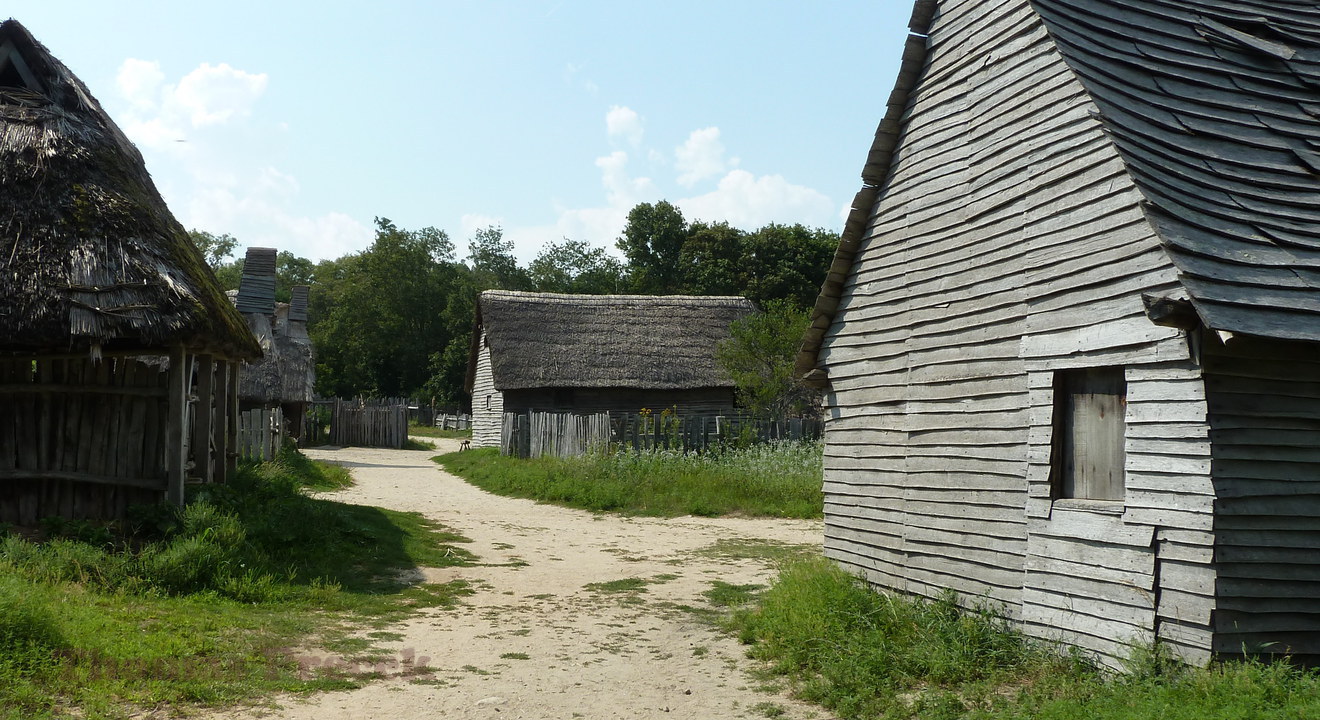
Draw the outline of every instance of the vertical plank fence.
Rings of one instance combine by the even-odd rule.
[[[239,427],[237,453],[240,458],[262,462],[274,459],[283,442],[283,415],[281,408],[258,408],[239,413]]]
[[[501,447],[503,454],[519,457],[536,457],[551,455],[563,457],[582,454],[613,445],[637,451],[672,449],[687,452],[705,452],[713,445],[762,443],[783,440],[817,440],[823,436],[823,421],[795,418],[770,420],[740,416],[677,416],[634,413],[581,415],[570,413],[533,413],[504,413],[501,434]]]
[[[336,400],[332,408],[329,437],[330,444],[341,446],[374,447],[401,449],[407,440],[408,419],[406,401],[399,403],[400,399],[370,400],[353,401]]]

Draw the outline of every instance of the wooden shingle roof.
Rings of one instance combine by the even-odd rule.
[[[1205,327],[1266,337],[1320,341],[1320,5],[1290,0],[1031,0],[1059,49],[1100,110],[1100,118],[1146,200],[1145,212],[1181,273],[1181,281]]]
[[[1274,338],[1320,341],[1320,9],[1313,0],[1024,0],[1036,11],[1060,53],[1099,109],[1099,117],[1144,199],[1144,212],[1180,273],[1180,278],[1200,322],[1210,329]],[[830,326],[899,141],[908,95],[919,82],[926,58],[926,34],[940,3],[936,0],[917,0],[902,69],[863,172],[863,188],[855,201],[797,361],[799,374],[813,373],[823,337]]]
[[[730,337],[730,323],[754,313],[754,306],[746,298],[715,296],[574,295],[490,290],[480,294],[467,385],[471,390],[479,337],[484,333],[490,352],[495,387],[500,390],[558,387],[598,388],[685,389],[734,386],[730,378],[715,362],[715,346]]]

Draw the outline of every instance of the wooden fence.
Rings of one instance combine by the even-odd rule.
[[[501,437],[501,449],[504,454],[520,457],[539,457],[543,455],[572,456],[613,445],[635,450],[670,449],[704,452],[713,445],[762,443],[778,440],[817,440],[823,436],[823,421],[798,418],[771,420],[740,416],[684,416],[604,413],[587,415],[529,412],[531,413],[504,413]]]
[[[401,449],[407,441],[407,405],[397,403],[391,404],[392,400],[361,400],[351,401],[335,400],[331,410],[329,437],[330,444],[339,446],[376,447]]]
[[[465,430],[471,428],[471,419],[469,415],[465,414],[453,414],[437,413],[434,417],[434,426],[440,429],[449,430]]]
[[[240,458],[262,461],[273,460],[281,447],[284,435],[283,428],[284,417],[281,408],[259,408],[239,413],[239,422],[237,451]]]
[[[612,431],[609,414],[579,415],[568,413],[542,413],[533,412],[524,414],[504,413],[501,435],[501,447],[504,454],[533,458],[549,455],[564,457],[583,454],[590,451],[607,447],[611,441]]]

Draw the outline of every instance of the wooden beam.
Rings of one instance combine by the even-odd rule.
[[[68,480],[76,482],[104,485],[135,487],[156,490],[165,489],[165,485],[160,478],[124,477],[113,477],[82,472],[70,471],[44,471],[5,470],[0,472],[0,486],[10,480]]]
[[[22,384],[4,383],[0,385],[0,394],[41,394],[50,393],[57,394],[61,393],[72,394],[97,394],[120,395],[143,397],[161,397],[166,394],[161,388],[82,385],[74,385],[58,383],[26,383]],[[38,362],[52,362],[43,360]]]
[[[188,395],[191,365],[191,356],[180,346],[171,350],[169,374],[167,385],[168,398],[166,424],[166,501],[181,507],[184,503],[184,487],[187,458]]]
[[[215,364],[213,356],[209,354],[200,354],[196,356],[197,388],[198,401],[195,410],[191,449],[192,460],[198,477],[203,483],[210,483],[214,478],[211,446],[214,412]]]

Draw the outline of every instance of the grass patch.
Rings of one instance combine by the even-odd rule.
[[[409,424],[408,429],[408,435],[434,438],[451,439],[471,439],[471,430],[457,430],[437,428],[433,426],[416,424]]]
[[[734,607],[748,604],[757,598],[757,592],[764,589],[765,585],[755,584],[736,585],[720,581],[712,581],[712,588],[702,593],[712,605],[723,607]]]
[[[510,652],[506,653],[502,653],[500,656],[501,659],[529,660],[530,656],[528,654],[519,652]]]
[[[780,563],[790,560],[820,555],[820,547],[816,545],[800,545],[784,543],[773,540],[757,538],[722,538],[712,545],[695,550],[693,554],[711,559],[736,561],[743,560],[760,560]]]
[[[122,718],[143,707],[159,708],[248,702],[270,693],[353,687],[360,680],[340,673],[303,673],[289,648],[338,641],[344,650],[367,651],[346,640],[345,627],[456,602],[466,588],[418,584],[416,567],[471,563],[471,555],[453,544],[463,541],[419,515],[337,503],[308,496],[305,488],[330,489],[347,485],[344,469],[313,462],[289,449],[271,463],[244,466],[228,485],[200,488],[184,510],[163,506],[139,509],[120,527],[49,521],[42,543],[11,534],[0,538],[0,718]]]
[[[666,451],[593,454],[570,458],[518,459],[501,455],[497,449],[488,448],[447,454],[434,458],[450,472],[489,492],[595,511],[611,511],[637,515],[672,517],[684,515],[713,516],[731,515],[796,518],[817,518],[822,516],[821,444],[783,441],[741,449],[731,448],[698,455]]]
[[[587,584],[585,588],[594,592],[604,594],[616,594],[642,592],[646,592],[651,581],[641,578],[628,578],[618,580]]]
[[[402,449],[419,451],[426,450],[432,450],[436,449],[435,443],[425,440],[420,440],[410,437],[403,442]]]
[[[1185,668],[1149,652],[1134,654],[1130,674],[1116,675],[1098,670],[1078,654],[1062,654],[1023,637],[991,611],[959,611],[952,596],[931,602],[873,592],[853,577],[821,558],[786,564],[775,584],[763,593],[757,607],[737,612],[730,622],[742,640],[752,645],[749,654],[766,662],[769,672],[789,678],[799,696],[830,708],[842,718],[1028,720],[1070,720],[1083,717],[1102,720],[1320,717],[1320,676],[1316,671],[1251,661],[1218,665],[1205,669]]]

